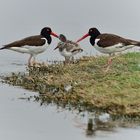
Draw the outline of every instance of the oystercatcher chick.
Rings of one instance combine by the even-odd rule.
[[[45,27],[41,30],[40,35],[38,35],[30,36],[20,40],[12,42],[12,43],[4,45],[4,47],[0,48],[0,50],[7,49],[12,50],[17,52],[30,54],[30,56],[28,60],[28,65],[31,65],[32,64],[31,61],[33,57],[33,63],[35,63],[35,59],[36,55],[37,55],[44,52],[51,43],[52,41],[51,35],[57,38],[58,38],[58,35],[57,34],[52,32],[51,28],[47,27]]]
[[[79,45],[76,43],[72,41],[68,40],[67,39],[63,34],[60,34],[59,37],[60,41],[57,46],[54,50],[59,49],[60,54],[65,57],[65,64],[68,63],[69,63],[74,60],[74,56],[78,53],[82,52],[84,50],[82,49],[81,49]]]
[[[138,41],[133,40],[124,38],[114,34],[104,33],[100,33],[100,31],[96,28],[90,28],[87,34],[86,34],[82,37],[79,39],[78,39],[76,43],[80,42],[81,41],[87,37],[90,36],[90,41],[91,45],[95,47],[95,49],[96,49],[102,53],[109,54],[110,56],[114,55],[117,52],[121,52],[131,48],[135,46],[140,46],[140,42]],[[107,69],[108,69],[112,62],[113,57],[110,57],[108,60],[107,67],[108,65]]]

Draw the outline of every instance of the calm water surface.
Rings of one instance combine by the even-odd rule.
[[[65,110],[59,109],[56,107],[51,105],[45,106],[47,105],[40,106],[40,104],[36,102],[32,99],[30,101],[24,100],[21,99],[23,98],[27,98],[38,93],[29,92],[29,91],[3,84],[0,84],[0,135],[0,139],[5,140],[30,140],[49,139],[54,140],[58,139],[65,140],[65,139],[69,140],[73,139],[74,140],[86,140],[90,139],[101,140],[115,140],[122,139],[133,140],[131,139],[139,140],[140,136],[140,132],[139,134],[140,129],[139,127],[133,128],[123,128],[117,127],[110,131],[104,131],[98,130],[94,132],[92,136],[87,136],[87,121],[88,123],[87,117],[78,116],[76,112],[70,112]]]
[[[65,34],[69,39],[75,40],[88,31],[89,28],[93,26],[99,28],[103,32],[108,32],[117,34],[129,38],[140,40],[140,16],[136,13],[140,13],[140,7],[139,9],[140,1],[138,0],[129,1],[127,0],[120,0],[114,1],[110,0],[106,1],[98,0],[90,0],[86,1],[76,0],[72,0],[68,1],[64,0],[42,0],[38,1],[30,0],[11,0],[13,1],[5,0],[1,0],[0,5],[0,16],[1,20],[0,33],[0,45],[31,35],[38,34],[43,26],[50,26],[54,32]],[[40,106],[40,104],[31,100],[32,101],[21,100],[20,98],[29,97],[38,93],[29,92],[18,87],[14,87],[0,83],[0,140],[32,140],[47,139],[54,140],[58,139],[63,140],[86,140],[90,139],[99,140],[121,140],[125,139],[130,140],[134,139],[139,140],[140,138],[140,128],[122,128],[118,127],[110,131],[104,131],[98,130],[91,136],[87,136],[86,131],[88,121],[86,117],[78,117],[75,112],[71,112],[64,110],[62,111],[54,106]],[[29,56],[25,54],[19,54],[15,52],[4,50],[0,52],[0,75],[4,75],[13,72],[18,72],[25,71],[27,60]],[[42,54],[38,55],[37,59],[40,61],[55,60],[59,60],[63,59],[58,52],[53,50],[56,46],[58,40],[53,38],[53,41],[48,50]],[[82,55],[94,55],[99,54],[89,43],[87,38],[85,41],[81,42],[81,45],[85,52],[81,54],[78,57]]]

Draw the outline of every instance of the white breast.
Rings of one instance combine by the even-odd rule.
[[[63,49],[63,51],[60,51],[60,54],[65,57],[71,57],[73,55],[72,52],[68,51],[65,50],[67,49]]]
[[[8,49],[15,51],[22,53],[36,54],[42,53],[43,52],[47,49],[48,45],[44,45],[42,46],[30,46],[16,47],[12,47]]]

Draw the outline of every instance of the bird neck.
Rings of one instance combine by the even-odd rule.
[[[52,40],[51,36],[49,35],[43,37],[47,38],[46,39],[48,44],[51,44]]]
[[[92,45],[93,47],[95,44],[95,40],[101,33],[98,31],[96,31],[92,36],[91,34],[90,41],[90,42]]]
[[[96,37],[92,36],[90,38],[90,42],[93,47],[95,45],[95,41]]]

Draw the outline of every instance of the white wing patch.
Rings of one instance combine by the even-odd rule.
[[[95,46],[94,44],[95,49],[96,49],[102,53],[111,54],[112,53],[124,51],[124,50],[129,49],[133,47],[135,46],[133,45],[129,45],[125,46],[121,43],[116,44],[116,45],[106,47],[102,48],[104,47],[99,47],[97,44],[100,39],[95,39]]]

